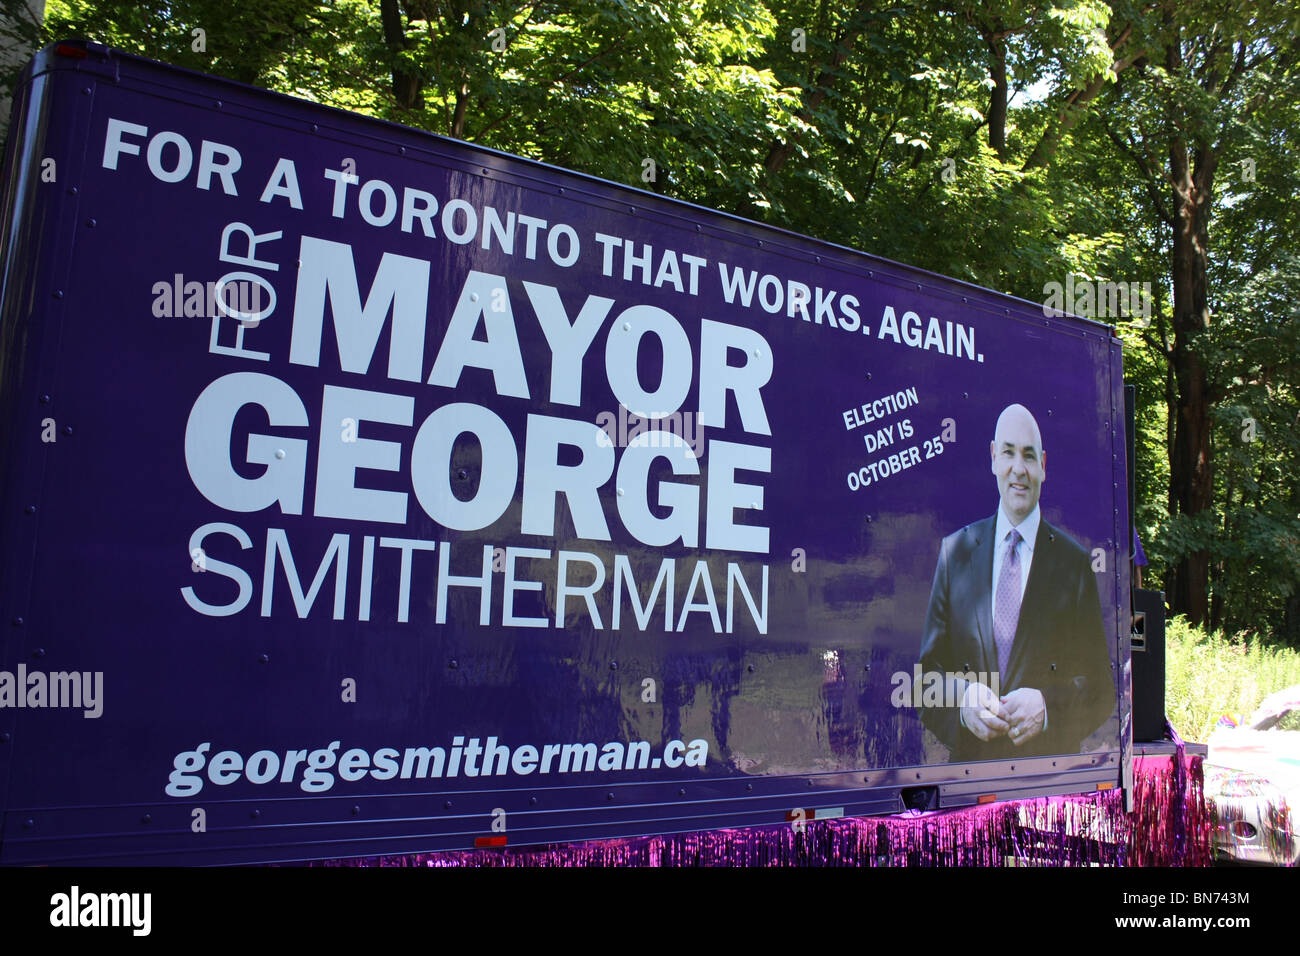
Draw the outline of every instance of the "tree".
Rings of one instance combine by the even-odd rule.
[[[141,54],[490,146],[746,216],[1033,299],[1068,275],[1149,282],[1154,296],[1149,324],[1115,323],[1126,344],[1126,369],[1139,386],[1139,525],[1176,610],[1196,621],[1239,627],[1266,617],[1300,639],[1300,588],[1292,560],[1300,493],[1292,436],[1300,424],[1290,290],[1296,277],[1295,238],[1299,231],[1297,15],[1281,4],[1240,11],[1219,0],[854,0],[662,0],[644,4],[510,0],[274,0],[259,5],[201,1],[50,0],[43,39],[79,34]],[[1242,418],[1253,418],[1261,441],[1244,443]]]
[[[1197,625],[1209,621],[1210,550],[1203,536],[1214,504],[1212,407],[1218,395],[1210,377],[1200,339],[1210,326],[1209,249],[1216,176],[1222,157],[1238,143],[1249,119],[1275,96],[1295,84],[1296,23],[1293,15],[1275,8],[1262,15],[1224,12],[1215,4],[1160,10],[1159,30],[1149,40],[1160,56],[1138,62],[1132,84],[1123,84],[1111,103],[1124,109],[1131,132],[1114,133],[1115,143],[1130,159],[1152,194],[1152,205],[1171,235],[1170,269],[1172,342],[1169,355],[1176,389],[1170,415],[1173,426],[1170,487],[1171,513],[1185,519],[1184,550],[1167,581],[1172,607]]]

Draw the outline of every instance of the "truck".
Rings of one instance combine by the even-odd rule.
[[[0,864],[250,864],[562,843],[929,810],[1127,787],[1132,766],[1128,484],[1121,346],[1110,327],[1007,295],[639,189],[71,40],[42,49],[17,87],[5,159],[0,267]]]

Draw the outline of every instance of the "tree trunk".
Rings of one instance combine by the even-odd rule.
[[[1172,315],[1174,332],[1173,367],[1178,387],[1173,455],[1171,462],[1171,495],[1181,515],[1193,517],[1213,508],[1213,482],[1209,386],[1206,368],[1193,346],[1194,337],[1209,326],[1207,278],[1208,220],[1217,155],[1211,146],[1201,142],[1193,153],[1181,135],[1173,136],[1170,146],[1170,172],[1174,205],[1171,273],[1173,292]],[[1198,626],[1207,623],[1209,551],[1204,548],[1183,557],[1175,568],[1171,601],[1173,612],[1185,614],[1191,623]],[[1177,35],[1166,52],[1167,66],[1172,74],[1181,70],[1182,60]]]
[[[391,51],[397,53],[407,48],[409,44],[403,24],[402,14],[397,0],[381,0],[380,11],[385,41]],[[394,99],[399,106],[405,109],[412,109],[419,103],[422,86],[420,76],[409,73],[399,65],[394,65],[391,74]]]
[[[1006,142],[1006,125],[1008,105],[1008,83],[1007,74],[1005,33],[999,20],[992,29],[980,27],[991,55],[990,78],[993,84],[990,94],[990,102],[988,112],[988,125],[989,145],[1001,160],[1005,161],[1008,156]]]
[[[1209,629],[1213,631],[1226,630],[1230,633],[1234,630],[1231,626],[1240,615],[1241,609],[1227,592],[1229,577],[1226,573],[1227,561],[1221,556],[1212,566],[1212,586],[1209,610]],[[1235,531],[1236,491],[1235,476],[1230,473],[1224,499],[1224,515],[1220,532],[1225,540],[1231,540]]]
[[[465,126],[469,96],[469,87],[467,83],[463,83],[458,87],[450,132],[450,136],[459,139],[464,139]]]

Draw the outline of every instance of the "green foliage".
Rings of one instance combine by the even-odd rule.
[[[1166,678],[1166,715],[1181,736],[1189,741],[1206,742],[1220,716],[1249,717],[1267,695],[1300,682],[1300,652],[1270,642],[1256,634],[1240,633],[1230,638],[1221,632],[1210,633],[1189,626],[1183,618],[1176,617],[1167,622],[1165,642]]]
[[[1203,541],[1212,551],[1216,572],[1212,585],[1215,602],[1224,608],[1222,618],[1229,629],[1267,622],[1280,634],[1284,629],[1286,603],[1296,598],[1300,560],[1300,404],[1300,311],[1292,295],[1300,276],[1300,258],[1287,253],[1274,264],[1236,282],[1224,282],[1223,306],[1203,345],[1207,359],[1218,371],[1218,400],[1215,411],[1217,506]]]
[[[38,49],[42,37],[41,24],[33,9],[23,0],[0,0],[0,103],[5,103],[11,91],[15,88],[20,73],[30,55]],[[8,120],[8,115],[0,115],[0,132]]]
[[[83,38],[178,65],[249,83],[261,83],[277,62],[302,50],[301,41],[310,35],[309,28],[317,4],[307,0],[263,0],[257,4],[225,3],[218,0],[169,0],[165,2],[141,2],[128,0],[48,0],[44,32],[49,39]]]

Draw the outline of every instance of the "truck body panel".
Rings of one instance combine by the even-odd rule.
[[[1,502],[0,863],[250,863],[570,841],[899,812],[908,800],[939,807],[1125,785],[1130,756],[1128,525],[1120,344],[1106,327],[975,286],[617,184],[84,44],[40,53],[17,93],[6,163],[0,339]],[[923,712],[955,713],[921,664],[943,540],[995,514],[1000,493],[990,449],[1000,411],[1016,402],[1031,410],[1043,434],[1041,517],[1086,555],[1110,686],[1077,687],[1114,708],[1072,751],[989,750],[990,759],[955,759]],[[1038,684],[1070,669],[1095,622],[1021,626],[1020,643],[1057,639]],[[1031,569],[1024,606],[1044,615],[1065,587],[1036,585]],[[1051,692],[1041,742],[1065,730],[1070,713]],[[953,660],[956,672],[998,675],[997,661]]]

